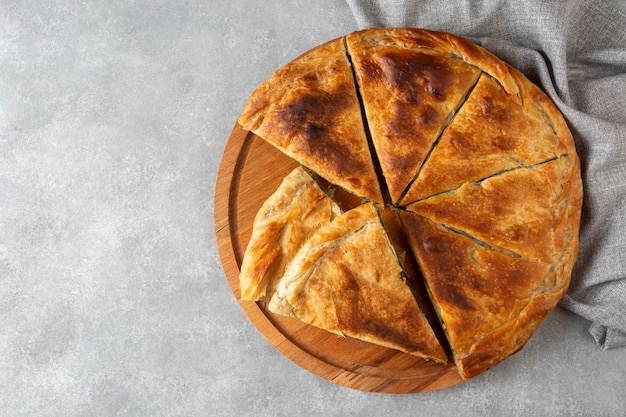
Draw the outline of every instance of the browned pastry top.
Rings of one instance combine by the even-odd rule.
[[[566,292],[577,253],[582,194],[580,164],[571,134],[564,119],[552,101],[517,70],[474,43],[452,34],[418,29],[371,29],[355,32],[307,52],[277,72],[254,92],[239,122],[330,182],[364,199],[397,211],[423,277],[428,295],[440,321],[459,372],[465,380],[480,373],[521,349],[534,331]],[[361,335],[381,326],[403,333],[402,320],[364,309],[362,294],[350,291],[360,272],[352,260],[361,257],[376,259],[381,250],[377,238],[355,238],[352,232],[337,227],[334,242],[341,242],[342,256],[299,252],[287,269],[306,271],[316,268],[303,285],[279,284],[284,311],[331,331]],[[370,308],[379,300],[388,300],[391,293],[380,294],[375,284],[367,297]],[[362,261],[362,273],[375,265]],[[320,248],[327,241],[318,236]],[[319,283],[336,282],[328,288]]]

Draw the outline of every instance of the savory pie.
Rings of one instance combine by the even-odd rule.
[[[536,166],[572,152],[571,147],[564,132],[567,128],[560,118],[552,118],[548,115],[555,110],[535,85],[528,85],[529,97],[523,102],[513,101],[496,79],[483,72],[474,90],[441,136],[438,143],[421,168],[419,177],[412,183],[403,200],[404,205],[440,192],[454,189],[468,182],[475,182],[509,170],[527,166]]]
[[[556,270],[549,264],[527,258],[514,256],[426,218],[410,212],[402,212],[401,216],[426,280],[428,290],[452,350],[453,358],[462,377],[466,380],[518,351],[564,293],[563,283],[557,280]]]
[[[396,211],[420,269],[430,302],[441,324],[455,364],[464,379],[471,378],[508,357],[522,347],[567,290],[578,251],[578,237],[583,192],[578,155],[565,120],[552,101],[518,71],[474,43],[451,34],[418,29],[370,29],[346,35],[302,55],[276,73],[253,93],[239,123],[322,177],[364,199],[363,204],[331,219],[329,215],[303,240],[298,251],[285,258],[285,272],[276,285],[255,294],[271,294],[269,309],[343,335],[349,335],[410,352],[414,345],[418,354],[441,362],[445,359],[430,351],[432,331],[420,310],[409,301],[408,281],[400,279],[402,269],[379,221],[376,208]],[[258,240],[270,249],[276,244],[277,234],[266,233]],[[397,340],[411,341],[402,347]]]
[[[269,311],[295,317],[307,323],[342,336],[348,336],[367,341],[443,363],[447,362],[447,357],[409,287],[405,273],[381,223],[378,212],[372,202],[347,211],[319,229],[302,247],[292,260],[279,282],[269,304]]]
[[[461,59],[454,59],[437,51],[424,47],[420,37],[396,36],[402,32],[381,30],[355,33],[346,36],[347,49],[354,67],[371,137],[392,202],[398,202],[408,186],[417,175],[424,160],[460,105],[476,84],[481,73],[479,69]]]
[[[254,91],[238,122],[245,128],[255,133],[325,179],[371,201],[383,203],[382,197],[370,151],[351,68],[342,40],[338,39],[319,46],[283,67]]]
[[[342,212],[339,206],[324,192],[303,167],[297,167],[282,182],[278,188],[264,203],[256,215],[250,240],[246,249],[242,263],[240,275],[240,283],[241,299],[258,301],[271,294],[276,283],[283,274],[285,269],[302,245],[321,227],[329,223]]]

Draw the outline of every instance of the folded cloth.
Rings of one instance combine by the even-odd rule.
[[[564,0],[547,2],[543,0],[481,1],[464,0],[451,2],[436,0],[346,0],[354,15],[360,28],[379,27],[416,27],[449,32],[469,38],[520,70],[552,98],[565,116],[574,136],[581,161],[585,197],[583,203],[580,252],[573,273],[569,291],[559,305],[576,313],[592,322],[589,332],[603,349],[626,345],[626,13],[601,0]]]

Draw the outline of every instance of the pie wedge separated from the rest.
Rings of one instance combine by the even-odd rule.
[[[278,188],[264,203],[255,218],[251,238],[243,258],[240,275],[241,300],[259,300],[271,294],[277,281],[283,274],[286,266],[308,238],[316,232],[320,227],[329,223],[341,213],[341,209],[329,196],[324,193],[312,177],[301,167],[297,167],[286,177]]]
[[[406,29],[373,29],[353,33],[346,36],[347,47],[355,72],[372,140],[392,202],[399,202],[406,188],[417,174],[423,161],[445,127],[478,80],[481,70],[458,57],[436,50],[430,32]]]
[[[412,244],[416,256],[424,274],[428,290],[449,342],[455,363],[462,377],[467,379],[477,375],[521,349],[544,319],[554,308],[567,289],[567,282],[556,278],[557,271],[551,264],[516,256],[486,246],[461,233],[456,232],[414,213],[402,212],[400,216]]]
[[[323,227],[305,243],[288,267],[269,303],[269,311],[298,318],[304,322],[340,335],[352,337],[440,362],[446,362],[447,358],[432,329],[417,303],[411,290],[407,284],[397,256],[383,228],[377,210],[371,202],[345,212],[328,225]]]
[[[338,39],[319,46],[297,58],[276,72],[253,92],[239,120],[240,124],[246,129],[253,132],[332,183],[369,200],[382,204],[383,200],[369,148],[351,67],[342,39]]]
[[[456,188],[469,181],[478,181],[503,171],[523,166],[535,165],[568,154],[575,153],[571,136],[562,117],[558,117],[556,108],[538,88],[525,79],[519,79],[519,85],[525,85],[528,94],[525,100],[520,102],[517,96],[507,93],[498,81],[485,73],[481,76],[479,81],[469,97],[442,135],[437,145],[424,163],[417,178],[411,185],[401,203],[405,205],[432,195]]]

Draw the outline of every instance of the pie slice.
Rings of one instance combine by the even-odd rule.
[[[322,190],[304,168],[298,167],[286,177],[278,188],[264,203],[255,218],[251,237],[243,258],[240,275],[241,300],[259,300],[272,293],[276,282],[283,274],[286,266],[308,238],[316,232],[318,228],[329,223],[341,213],[339,206],[329,197]]]
[[[372,203],[367,203],[344,213],[328,225],[323,227],[305,243],[288,267],[269,303],[270,312],[296,317],[304,322],[340,335],[352,337],[443,363],[447,361],[447,357],[428,322],[418,305],[406,281],[403,270],[381,223],[378,212]]]
[[[372,140],[392,202],[398,202],[407,187],[417,174],[422,163],[446,126],[472,89],[481,73],[480,69],[467,63],[463,59],[437,50],[445,43],[445,39],[436,39],[432,33],[413,29],[374,29],[352,33],[346,36],[348,51],[353,64]],[[434,39],[441,42],[433,45]]]
[[[424,275],[428,291],[451,348],[454,361],[462,378],[468,379],[481,373],[521,349],[536,329],[564,294],[569,280],[562,282],[554,279],[555,267],[543,262],[512,256],[495,249],[487,247],[468,237],[413,213],[401,212],[400,216]]]
[[[240,124],[246,129],[253,132],[329,181],[359,196],[383,205],[383,199],[368,144],[352,71],[342,38],[321,45],[302,55],[276,72],[253,92],[239,120]]]
[[[554,107],[539,89],[525,80],[532,99],[521,102],[506,92],[498,81],[487,74],[483,74],[468,99],[442,135],[437,145],[424,163],[417,178],[411,185],[401,203],[405,205],[438,193],[454,189],[469,181],[477,181],[507,170],[523,166],[534,165],[572,152],[573,140],[563,141],[558,124],[560,120],[554,121],[551,115]]]
[[[569,227],[568,235],[558,238],[555,234],[555,226],[562,222],[572,225],[578,223],[565,216],[575,212],[581,201],[580,182],[569,179],[574,174],[577,160],[565,156],[530,167],[523,167],[507,171],[478,182],[469,182],[454,190],[421,200],[407,206],[407,210],[421,215],[481,241],[485,244],[507,250],[513,256],[524,257],[551,263],[571,248],[566,240],[577,241],[578,231]],[[572,186],[567,188],[564,193],[563,185],[572,182]]]

